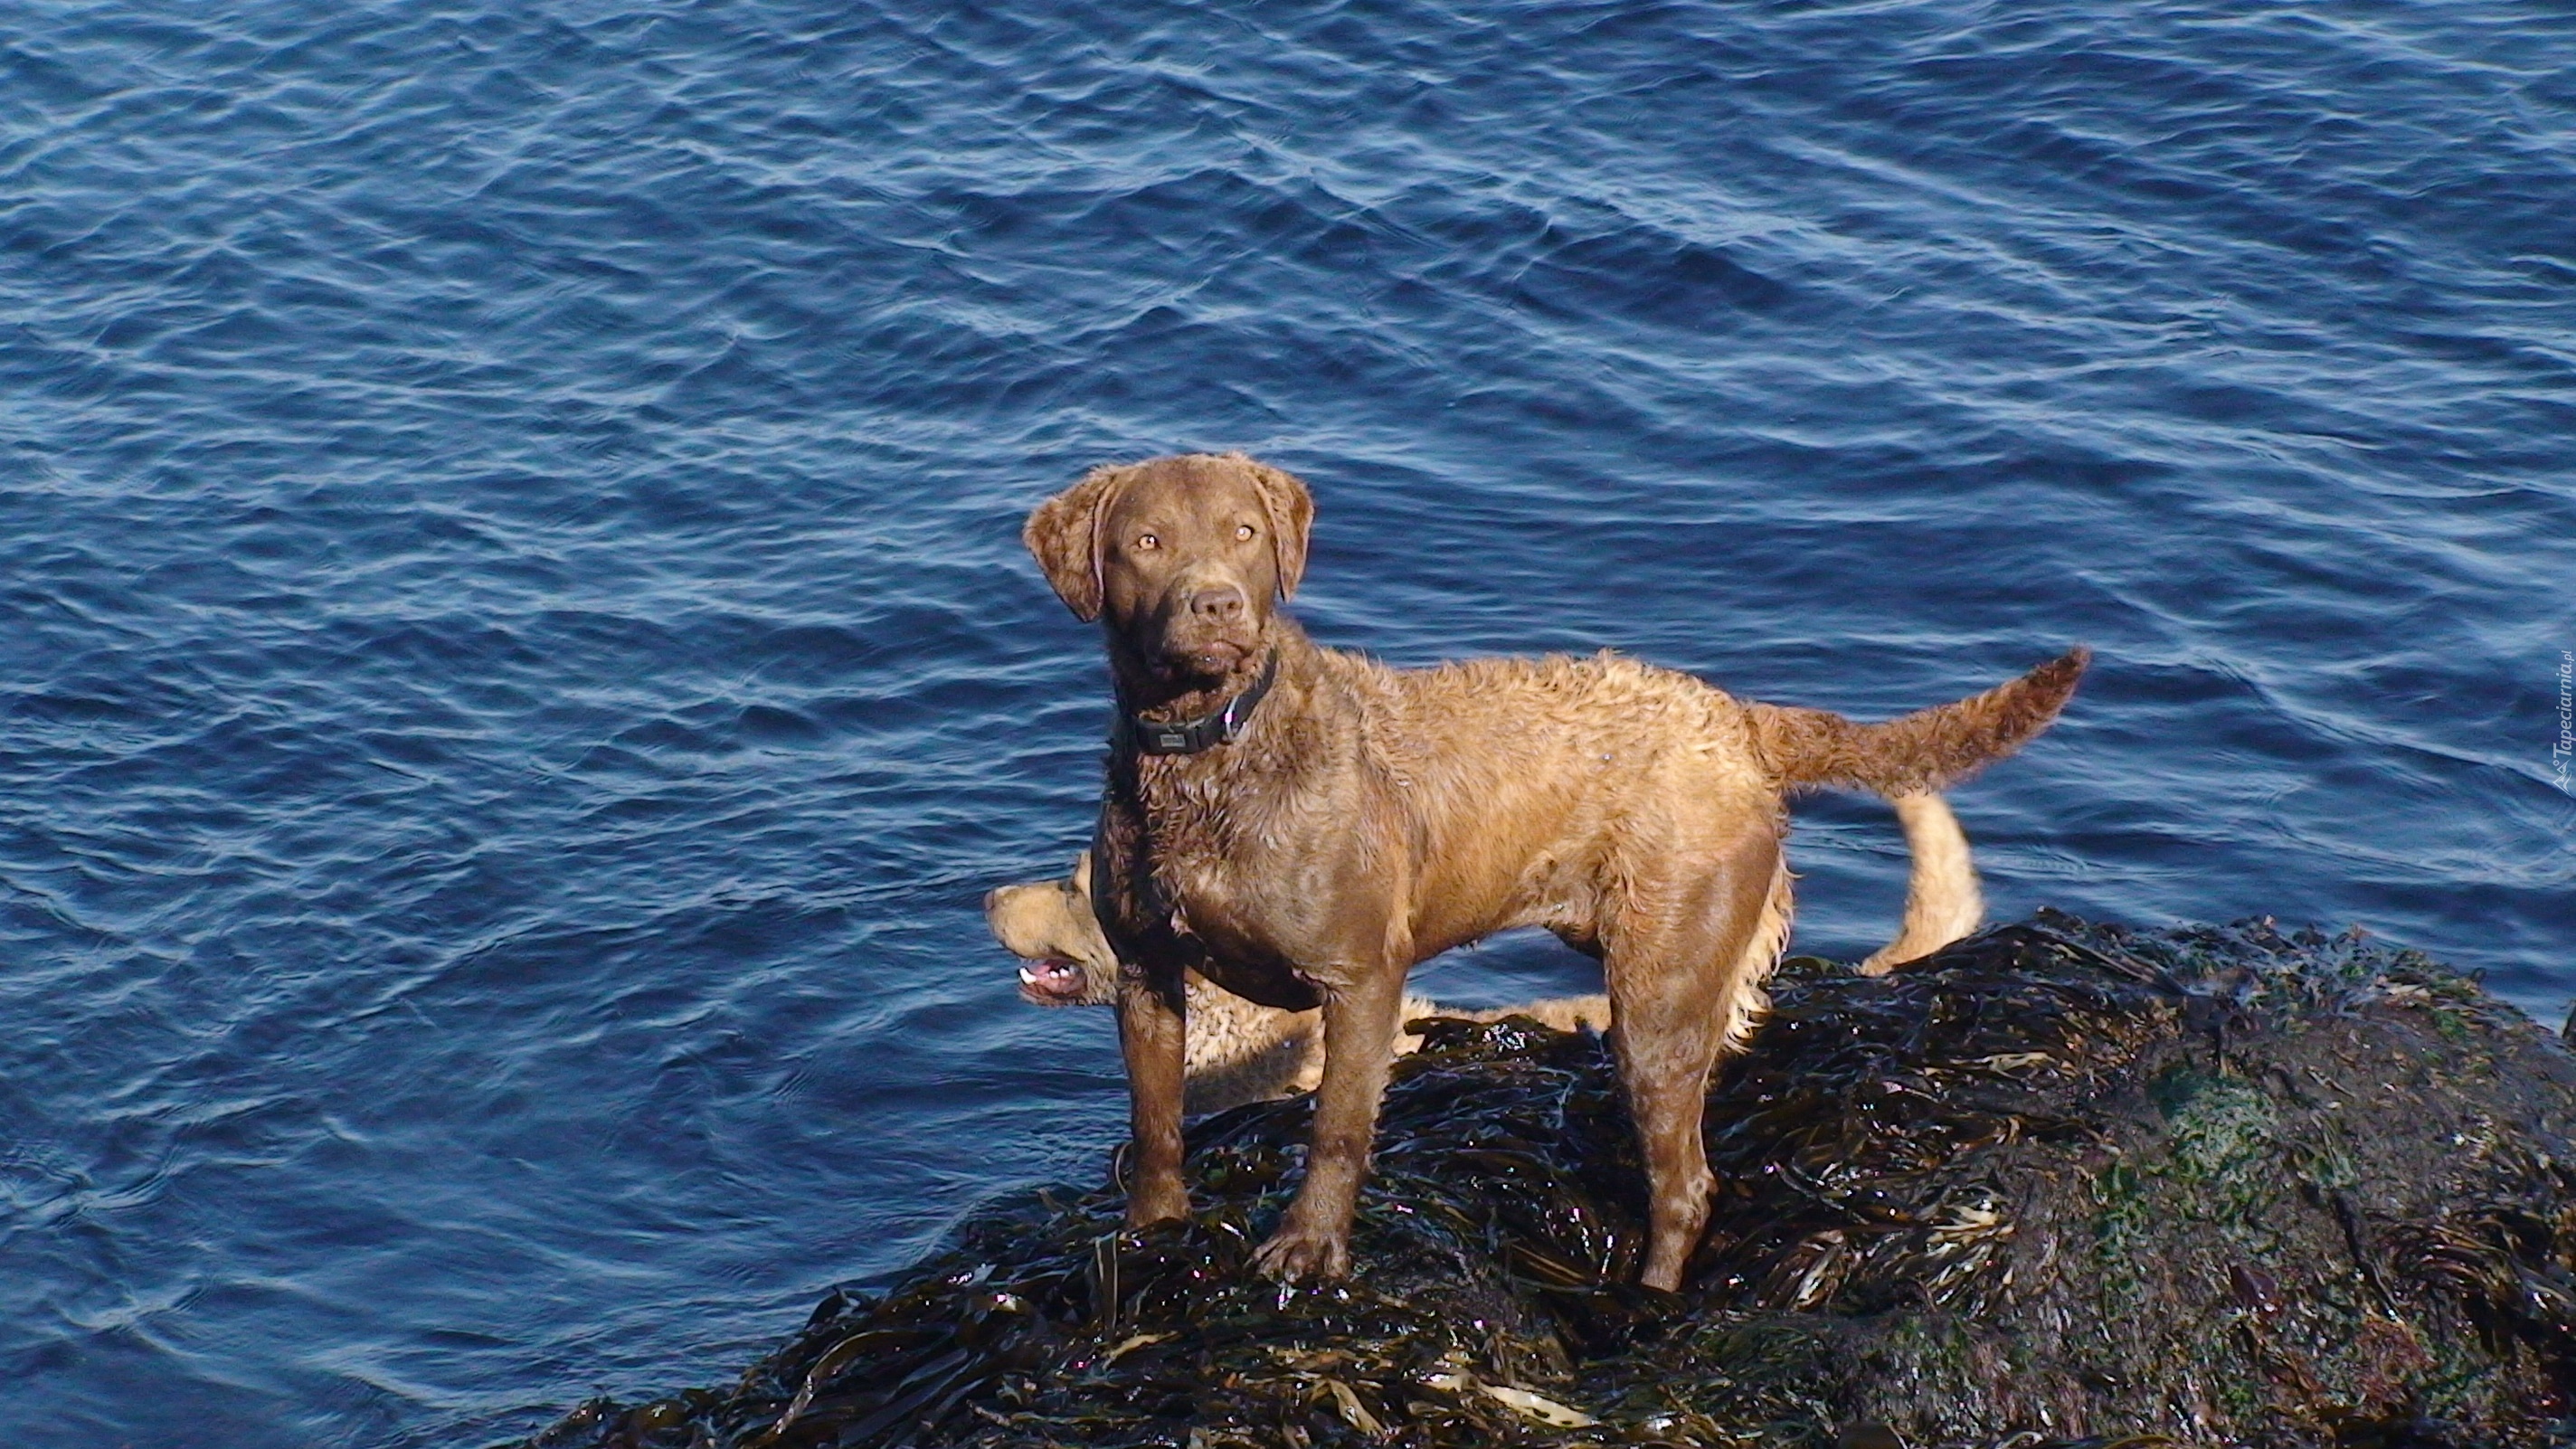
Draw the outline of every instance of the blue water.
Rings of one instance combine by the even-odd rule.
[[[2472,968],[2553,1022],[2576,990],[2576,808],[2556,776],[2560,663],[2576,645],[2576,15],[2556,0],[2289,6],[1913,0],[1862,3],[1065,5],[302,3],[138,8],[7,0],[0,30],[0,1442],[30,1446],[469,1445],[529,1430],[581,1396],[725,1380],[836,1281],[897,1271],[979,1198],[1035,1179],[1096,1177],[1123,1105],[1107,1019],[1023,1008],[976,912],[984,886],[1059,870],[1088,832],[1106,685],[1096,652],[1017,549],[1023,511],[1095,462],[1239,446],[1302,473],[1322,505],[1302,615],[1319,637],[1409,663],[1473,651],[1619,646],[1755,696],[1881,716],[1974,691],[2082,639],[2102,662],[2060,727],[1956,796],[2001,916],[2044,904],[2144,923],[2268,914],[2364,928]],[[1883,805],[1825,798],[1800,811],[1801,950],[1861,954],[1893,921],[1903,857]],[[1591,967],[1545,940],[1513,939],[1427,968],[1430,989],[1470,1004],[1586,987]]]

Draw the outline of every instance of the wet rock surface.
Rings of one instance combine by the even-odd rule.
[[[2134,1444],[2409,1445],[2559,1443],[2576,1379],[2576,1067],[2554,1036],[2423,955],[2262,924],[2138,933],[2042,913],[1873,980],[1806,958],[1783,968],[1768,1025],[1712,1089],[1707,1137],[1723,1189],[1684,1293],[1664,1296],[1629,1285],[1643,1241],[1641,1175],[1604,1044],[1525,1023],[1439,1023],[1390,1088],[1350,1284],[1285,1290],[1248,1272],[1248,1253],[1285,1204],[1309,1110],[1304,1099],[1248,1106],[1198,1122],[1190,1136],[1193,1223],[1122,1235],[1116,1189],[1041,1191],[979,1212],[944,1254],[887,1293],[830,1295],[803,1330],[732,1385],[631,1405],[588,1403],[528,1443],[536,1449],[921,1445],[1737,1444],[1851,1446]]]

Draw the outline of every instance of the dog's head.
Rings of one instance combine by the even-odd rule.
[[[1104,621],[1125,658],[1164,684],[1181,688],[1211,686],[1245,673],[1264,651],[1277,604],[1292,596],[1302,574],[1314,505],[1304,484],[1289,474],[1234,453],[1180,455],[1099,468],[1031,513],[1022,537],[1052,586],[1078,619]]]
[[[1087,851],[1078,856],[1071,878],[1007,885],[989,892],[984,903],[988,926],[999,943],[1020,958],[1020,995],[1032,1004],[1051,1006],[1112,1004],[1118,996],[1117,958],[1099,927],[1091,905],[1090,857]]]

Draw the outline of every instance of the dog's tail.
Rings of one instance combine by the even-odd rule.
[[[1984,905],[1967,839],[1943,798],[1929,793],[1894,798],[1911,857],[1903,919],[1897,936],[1861,964],[1863,975],[1883,975],[1899,963],[1917,959],[1974,932],[1983,921]]]
[[[1863,963],[1862,971],[1876,976],[1972,933],[1982,921],[1984,906],[1967,840],[1938,790],[2009,754],[2051,724],[2076,688],[2091,656],[2081,646],[2025,675],[1979,695],[1875,725],[1861,725],[1830,712],[1755,704],[1746,705],[1755,751],[1785,789],[1844,786],[1889,796],[1902,823],[1911,858],[1904,917],[1897,936]]]
[[[2009,754],[2051,724],[2073,692],[2091,657],[2088,649],[2081,646],[2023,676],[1968,699],[1919,711],[1885,723],[1863,725],[1827,711],[1751,703],[1745,705],[1753,749],[1775,780],[1785,789],[1836,787],[1865,790],[1895,799],[1926,795],[1961,780],[1984,765]]]

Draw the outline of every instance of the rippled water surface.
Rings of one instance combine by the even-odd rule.
[[[2364,927],[2471,967],[2552,1018],[2576,989],[2559,671],[2576,635],[2576,21],[2556,2],[2313,7],[2028,3],[965,5],[300,4],[147,8],[15,0],[0,17],[0,1347],[0,1441],[29,1446],[474,1444],[532,1428],[581,1395],[723,1379],[834,1282],[899,1269],[982,1195],[1098,1168],[1122,1107],[1106,1017],[1025,1009],[975,910],[984,886],[1061,869],[1087,832],[1106,688],[1096,652],[1016,547],[1025,508],[1093,463],[1183,448],[1246,447],[1307,477],[1322,505],[1303,614],[1319,637],[1411,663],[1468,651],[1619,646],[1753,695],[1879,716],[1971,692],[2084,639],[2102,663],[2059,729],[1957,795],[2001,915],[2045,904],[2142,923],[2266,914]],[[1903,856],[1883,805],[1831,797],[1801,808],[1802,949],[1863,953],[1893,920]],[[1592,968],[1547,941],[1513,939],[1427,968],[1434,992],[1478,1004],[1584,985]]]

